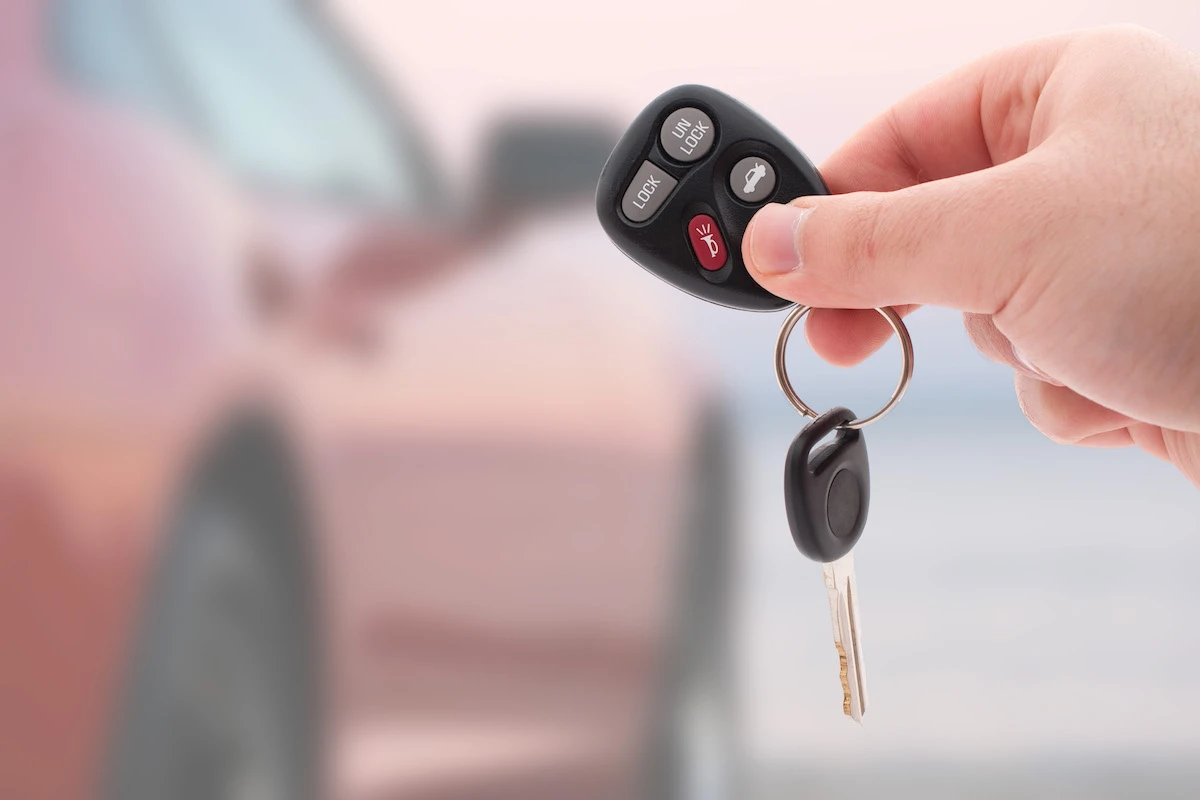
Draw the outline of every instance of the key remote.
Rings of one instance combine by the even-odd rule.
[[[768,201],[787,202],[801,195],[829,194],[820,174],[804,154],[760,115],[728,95],[703,85],[684,85],[663,93],[641,112],[617,144],[602,171],[597,188],[597,214],[606,233],[621,250],[646,269],[689,294],[727,307],[759,311],[781,310],[793,304],[766,291],[747,273],[742,257],[742,239],[753,214]]]

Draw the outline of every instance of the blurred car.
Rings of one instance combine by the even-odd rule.
[[[528,117],[501,122],[484,139],[481,173],[466,193],[450,188],[406,117],[326,16],[306,3],[167,0],[11,0],[0,5],[0,719],[0,796],[7,798],[186,798],[719,797],[733,785],[737,728],[729,661],[732,564],[727,445],[720,404],[644,294],[609,270],[593,222],[536,221],[590,192],[614,133],[604,122]]]

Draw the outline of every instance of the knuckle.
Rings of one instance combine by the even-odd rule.
[[[881,258],[884,245],[882,205],[876,202],[862,202],[850,210],[843,242],[842,263],[844,278],[852,284],[860,282],[864,276],[872,274],[876,269]]]
[[[920,254],[929,232],[928,223],[913,214],[906,205],[911,199],[902,192],[892,193],[866,194],[848,210],[841,243],[842,277],[854,288],[879,281],[884,271],[897,271],[911,266]],[[930,213],[938,217],[936,209]],[[926,202],[922,207],[931,208]]]
[[[1007,338],[999,331],[990,315],[973,313],[965,313],[963,317],[964,327],[970,341],[983,355],[993,362],[1013,367],[1011,356],[1011,346]]]
[[[1150,38],[1155,38],[1155,34],[1149,29],[1139,24],[1126,22],[1104,25],[1094,29],[1091,33],[1093,38],[1101,40],[1138,40]]]

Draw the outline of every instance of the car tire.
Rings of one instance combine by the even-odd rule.
[[[742,736],[736,672],[736,604],[738,567],[731,440],[728,418],[722,413],[706,414],[694,453],[675,597],[672,629],[668,633],[668,647],[648,751],[646,798],[656,800],[725,800],[741,796]]]
[[[310,584],[302,519],[279,439],[267,423],[253,418],[233,424],[201,464],[177,505],[145,605],[110,763],[106,795],[113,800],[310,800],[318,796],[318,729]]]

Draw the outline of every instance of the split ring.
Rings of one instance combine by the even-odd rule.
[[[898,337],[902,351],[902,368],[900,378],[890,398],[883,407],[868,417],[852,420],[838,427],[853,429],[860,429],[880,419],[888,413],[903,396],[911,381],[914,361],[912,341],[906,326],[896,311],[888,306],[874,309],[886,319]],[[788,341],[796,325],[810,310],[810,306],[798,305],[788,315],[779,332],[775,348],[775,371],[781,390],[794,407],[804,416],[815,418],[819,415],[801,399],[793,387],[787,372],[785,355]]]

